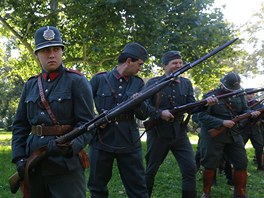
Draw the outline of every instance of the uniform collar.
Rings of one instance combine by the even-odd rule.
[[[180,77],[178,77],[172,81],[170,82],[174,83],[172,82],[180,83],[181,81],[180,82]],[[166,77],[165,73],[164,76],[163,74],[164,78]]]
[[[47,72],[43,70],[42,71],[42,77],[44,80],[48,80],[52,81],[56,79],[58,77],[59,77],[63,70],[63,66],[62,65],[55,71],[51,72]]]
[[[113,75],[118,79],[123,78],[127,81],[128,81],[130,77],[128,76],[121,76],[121,75],[116,68],[116,66],[113,71]]]

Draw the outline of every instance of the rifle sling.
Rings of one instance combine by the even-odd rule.
[[[234,117],[237,115],[233,109],[230,104],[227,104],[229,103],[225,100],[223,101],[225,105],[228,109],[229,109],[232,114],[233,118]]]
[[[43,105],[47,111],[54,125],[57,125],[58,123],[56,119],[54,114],[53,113],[49,104],[45,97],[43,90],[41,79],[41,75],[39,75],[38,78],[38,84],[39,92],[41,100],[41,101]]]
[[[112,93],[116,100],[117,100],[118,97],[116,92],[110,82],[108,78],[107,79],[107,74],[106,73],[104,74],[103,75]]]

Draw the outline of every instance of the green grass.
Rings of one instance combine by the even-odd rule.
[[[177,163],[172,154],[170,152],[162,165],[156,177],[153,194],[153,198],[181,198],[181,178]],[[15,171],[15,165],[11,163],[11,133],[2,131],[0,131],[0,162],[1,166],[0,171],[0,198],[20,198],[21,196],[20,192],[14,195],[10,192],[8,183],[8,179]],[[249,164],[248,169],[249,174],[247,186],[247,191],[248,197],[253,198],[260,198],[264,197],[264,171],[262,172],[256,171],[256,167],[252,162],[254,151],[249,145],[247,151],[249,160]],[[226,179],[224,175],[217,174],[217,186],[214,186],[212,190],[212,198],[225,198],[232,197],[233,189],[232,187],[226,184]],[[108,186],[110,194],[109,197],[112,198],[123,198],[127,197],[123,186],[118,173],[116,166],[113,171],[113,176]],[[197,174],[197,192],[199,198],[202,192],[202,174],[200,170]],[[189,135],[192,142],[197,142],[197,136],[193,135]],[[145,142],[142,142],[143,146],[143,153],[146,154],[146,146]],[[88,177],[89,168],[86,172],[88,180]],[[196,144],[193,144],[194,149],[196,149]],[[87,189],[87,197],[89,197],[89,193]]]

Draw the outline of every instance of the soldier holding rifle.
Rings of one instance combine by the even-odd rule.
[[[235,116],[249,111],[244,95],[237,97],[224,99],[220,100],[218,104],[213,106],[209,106],[206,110],[199,113],[198,118],[201,125],[200,147],[201,155],[201,163],[204,167],[203,178],[203,192],[202,198],[206,198],[210,197],[212,183],[214,179],[215,170],[219,165],[223,157],[234,165],[234,173],[233,177],[234,181],[234,198],[246,198],[247,168],[247,157],[242,138],[240,134],[240,130],[232,119]],[[224,76],[220,81],[220,86],[214,90],[205,95],[207,97],[213,94],[217,96],[226,93],[240,89],[240,78],[237,73],[231,72]],[[226,130],[216,136],[212,136],[211,130],[221,128],[225,127]],[[253,111],[248,113],[252,117],[256,117],[261,113],[258,111]]]
[[[17,165],[17,170],[21,180],[25,177],[26,183],[29,182],[29,194],[31,198],[72,198],[76,197],[81,198],[86,198],[86,183],[83,165],[87,166],[87,161],[82,161],[79,159],[86,159],[86,154],[83,149],[86,145],[90,137],[88,133],[82,135],[65,144],[57,144],[55,140],[57,136],[66,134],[75,128],[80,126],[92,119],[94,115],[93,108],[92,92],[91,87],[85,76],[76,70],[66,69],[62,62],[62,56],[64,47],[58,28],[51,26],[46,26],[37,30],[35,34],[35,54],[40,62],[42,71],[39,75],[31,77],[25,84],[20,100],[13,125],[12,134],[12,162]],[[42,148],[47,145],[47,157],[44,158],[30,170],[25,170],[25,166],[30,157]],[[23,189],[24,197],[28,196],[27,189]]]
[[[143,198],[148,197],[144,174],[141,144],[139,132],[135,117],[139,119],[146,119],[148,115],[148,108],[144,101],[111,119],[108,124],[103,124],[97,131],[94,138],[89,147],[90,167],[90,174],[88,183],[88,187],[92,197],[101,198],[109,197],[107,186],[112,176],[114,160],[116,160],[119,172],[128,197]],[[146,49],[138,43],[129,43],[124,48],[118,59],[118,65],[112,71],[96,74],[91,80],[91,82],[96,109],[99,114],[112,109],[116,107],[136,94],[141,91],[144,86],[144,81],[136,75],[141,69],[148,56]]]
[[[241,134],[245,145],[249,140],[250,140],[255,150],[255,153],[257,165],[257,170],[264,171],[263,158],[263,138],[262,133],[260,127],[261,121],[262,120],[257,118],[257,120],[255,119],[247,119],[245,125],[242,130],[242,132]],[[263,105],[258,102],[255,98],[255,94],[254,93],[252,94],[247,94],[246,97],[249,108],[253,110],[256,109],[263,107]],[[251,89],[245,89],[248,90],[253,90]]]
[[[186,132],[186,123],[183,119],[183,115],[174,116],[169,110],[173,109],[174,107],[184,105],[195,101],[193,89],[191,82],[189,79],[183,77],[179,77],[172,81],[163,89],[148,100],[150,107],[150,117],[156,119],[160,119],[156,126],[147,133],[146,175],[146,179],[149,197],[151,196],[153,188],[155,176],[160,166],[166,157],[169,151],[171,151],[178,162],[182,175],[182,198],[196,198],[196,180],[195,176],[196,172],[196,167],[192,147]],[[176,51],[167,51],[162,57],[162,63],[165,75],[151,79],[147,83],[146,87],[153,85],[157,81],[182,68],[183,62],[180,52]],[[209,97],[207,101],[210,104],[215,104],[218,100],[213,97]]]

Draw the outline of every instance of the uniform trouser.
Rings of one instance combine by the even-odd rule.
[[[201,162],[205,169],[203,178],[204,182],[204,193],[210,194],[213,177],[213,173],[215,169],[219,166],[219,164],[224,157],[228,161],[233,164],[235,171],[234,177],[235,185],[235,194],[244,194],[246,186],[246,175],[247,165],[248,159],[247,161],[246,151],[243,144],[242,137],[239,138],[241,139],[235,142],[230,141],[229,143],[225,142],[217,141],[217,139],[209,139],[201,141],[201,155],[202,157]],[[244,179],[238,179],[242,177]]]
[[[182,176],[182,191],[196,191],[196,168],[193,150],[189,140],[187,136],[185,135],[176,139],[171,140],[171,139],[167,140],[158,138],[157,136],[148,135],[147,140],[147,148],[146,161],[147,165],[146,170],[146,179],[149,195],[151,195],[154,183],[155,176],[160,166],[163,162],[167,155],[170,150],[176,159],[178,163]]]
[[[97,198],[105,198],[109,196],[107,185],[110,180],[112,176],[112,171],[113,167],[114,159],[116,159],[118,168],[120,175],[122,181],[126,190],[128,197],[133,198],[146,198],[148,197],[145,179],[144,174],[144,169],[143,164],[142,153],[141,149],[139,149],[130,153],[116,153],[108,152],[94,148],[95,147],[89,146],[90,170],[90,174],[88,184],[88,188],[90,192],[92,198],[96,197]]]
[[[245,148],[241,136],[237,137],[240,138],[235,142],[232,141],[228,142],[223,142],[213,138],[209,139],[202,139],[201,142],[201,149],[200,147],[201,155],[201,164],[206,168],[210,169],[214,169],[218,168],[223,158],[225,159],[232,164],[233,164],[234,169],[239,170],[246,170],[247,168],[247,162],[248,162]]]
[[[33,173],[30,173],[29,180],[29,182],[30,198],[72,198],[76,197],[81,198],[85,198],[86,196],[86,185],[84,170],[77,171],[73,172],[70,172],[66,174],[52,175],[45,176],[41,175],[40,171],[35,170]]]
[[[258,155],[262,155],[263,151],[263,138],[258,126],[252,126],[252,128],[248,128],[248,126],[241,134],[241,135],[243,139],[244,144],[245,144],[250,140],[255,150],[256,157]],[[256,130],[258,131],[253,131]]]

